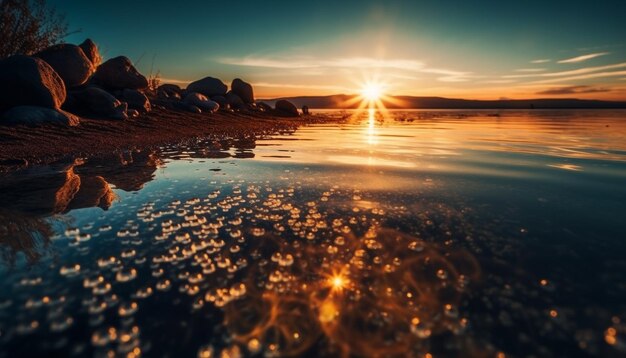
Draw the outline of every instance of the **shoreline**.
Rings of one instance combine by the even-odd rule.
[[[66,159],[80,157],[90,157],[135,149],[148,149],[154,147],[179,143],[190,140],[215,136],[233,136],[250,137],[283,130],[294,129],[304,125],[332,120],[331,116],[320,114],[290,118],[274,116],[257,112],[230,112],[220,111],[210,114],[199,114],[182,112],[163,108],[155,108],[148,114],[122,121],[116,120],[81,118],[81,125],[76,127],[64,127],[56,125],[46,125],[38,127],[18,126],[0,126],[0,173],[5,173],[35,165],[43,165]]]

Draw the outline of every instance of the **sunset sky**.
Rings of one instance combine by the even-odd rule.
[[[68,38],[68,42],[80,42],[88,36],[97,42],[106,58],[124,55],[139,63],[138,67],[145,73],[149,73],[154,57],[154,70],[159,69],[165,82],[183,84],[208,75],[220,78],[227,83],[237,76],[251,82],[260,98],[299,95],[324,95],[342,93],[356,93],[365,81],[379,81],[386,84],[386,92],[392,95],[439,96],[484,99],[554,97],[569,97],[626,100],[626,1],[408,1],[310,1],[303,3],[292,1],[84,1],[48,0],[50,4],[65,14],[72,30],[82,30]]]

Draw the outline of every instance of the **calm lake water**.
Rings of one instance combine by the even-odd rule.
[[[304,126],[294,132],[272,133],[261,137],[205,140],[149,151],[136,151],[25,170],[0,177],[0,357],[140,355],[217,357],[301,355],[312,356],[500,356],[626,356],[626,111],[457,111],[365,112],[350,121]],[[345,118],[343,111],[330,114]]]

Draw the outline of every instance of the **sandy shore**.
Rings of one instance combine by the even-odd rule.
[[[220,112],[212,114],[196,114],[158,108],[147,115],[123,121],[83,118],[79,127],[44,126],[40,127],[16,127],[0,126],[0,173],[35,164],[44,164],[70,157],[91,156],[136,148],[146,148],[179,142],[199,137],[216,136],[252,136],[283,129],[292,129],[305,124],[326,121],[331,118],[323,115],[311,115],[298,118],[284,118],[256,113],[240,113]]]

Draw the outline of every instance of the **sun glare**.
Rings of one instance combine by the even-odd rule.
[[[355,108],[352,118],[361,118],[364,111],[369,111],[368,115],[369,121],[373,125],[375,117],[379,114],[381,118],[388,118],[388,111],[387,106],[391,106],[394,108],[401,108],[406,104],[401,100],[386,93],[392,88],[389,82],[387,82],[378,74],[371,74],[369,75],[364,75],[362,81],[355,82],[359,89],[358,94],[346,100],[342,105],[347,108]]]
[[[380,99],[383,94],[382,91],[382,87],[380,84],[371,83],[367,84],[366,84],[364,88],[362,89],[361,94],[365,100],[372,101],[376,101]]]
[[[346,284],[346,280],[341,276],[337,275],[334,275],[330,280],[331,285],[333,289],[337,290],[341,290],[344,286]]]

